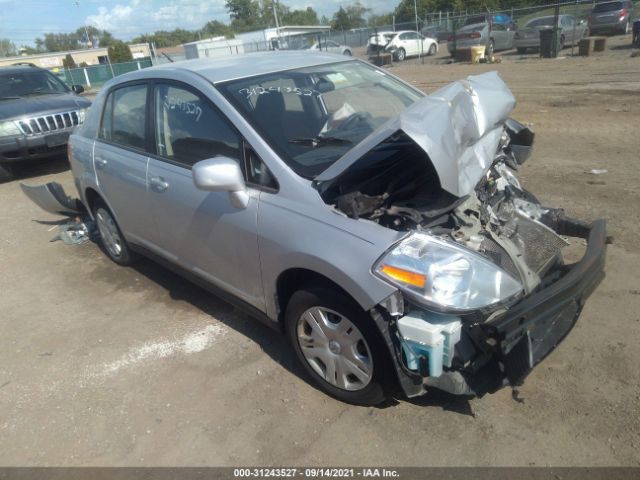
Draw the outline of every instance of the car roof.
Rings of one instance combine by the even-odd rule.
[[[35,71],[40,71],[45,70],[35,66],[27,65],[12,65],[8,66],[0,67],[0,74],[11,73],[15,73]]]
[[[252,53],[215,58],[207,58],[181,61],[148,68],[117,77],[117,83],[134,79],[153,78],[160,72],[168,70],[179,71],[187,71],[196,73],[213,83],[219,83],[231,80],[261,75],[276,72],[348,61],[353,61],[352,57],[346,57],[342,55],[323,52],[311,52],[307,51],[277,51]]]

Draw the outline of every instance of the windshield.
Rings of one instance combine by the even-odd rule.
[[[555,17],[541,17],[543,18],[539,18],[529,21],[526,25],[526,27],[533,27],[542,26],[553,25],[553,18]]]
[[[34,95],[52,93],[67,93],[69,90],[66,85],[50,73],[46,71],[38,70],[32,71],[25,71],[10,73],[0,73],[0,97],[8,97]]]
[[[594,13],[607,12],[613,11],[620,10],[624,7],[623,6],[622,2],[611,2],[607,3],[598,4],[594,7],[593,11]]]
[[[298,174],[306,178],[313,178],[327,168],[387,120],[398,115],[409,105],[422,98],[422,94],[385,73],[359,61],[351,61],[285,71],[227,82],[217,86],[225,97],[238,109],[290,167]]]

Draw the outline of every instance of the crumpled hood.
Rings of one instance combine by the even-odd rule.
[[[455,82],[436,91],[410,106],[398,116],[386,122],[314,179],[317,185],[332,183],[369,151],[398,131],[402,131],[414,140],[428,155],[439,177],[442,188],[451,194],[461,197],[471,193],[479,181],[491,166],[502,136],[503,124],[508,118],[516,103],[512,93],[496,72],[490,72]]]
[[[32,96],[28,96],[15,99],[0,101],[0,120],[6,120],[46,113],[74,110],[81,108],[86,108],[91,105],[91,101],[72,93],[62,93],[60,94],[51,94]]]

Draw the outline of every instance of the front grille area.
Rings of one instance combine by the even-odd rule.
[[[502,247],[490,238],[489,237],[485,237],[482,242],[480,247],[480,251],[497,265],[516,279],[520,279],[520,275],[515,265],[512,260]]]
[[[518,211],[515,218],[516,228],[516,234],[522,246],[522,250],[525,262],[532,270],[539,274],[543,273],[560,252],[568,243],[549,228],[541,223],[529,218],[523,213]]]
[[[76,126],[81,123],[80,116],[78,111],[68,111],[70,112],[65,112],[29,118],[19,120],[17,123],[21,131],[26,135],[36,135],[68,129]]]

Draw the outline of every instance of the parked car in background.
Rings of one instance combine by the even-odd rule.
[[[448,50],[451,56],[455,56],[457,50],[468,49],[474,46],[481,45],[486,46],[486,55],[490,56],[496,51],[507,50],[514,47],[515,32],[508,24],[496,23],[490,24],[485,22],[482,23],[466,25],[455,32],[455,36],[451,36],[448,40],[447,45]]]
[[[386,46],[385,51],[390,52],[398,61],[402,61],[409,57],[424,55],[435,55],[438,51],[438,44],[437,39],[426,37],[415,31],[397,31]]]
[[[340,54],[350,56],[352,55],[352,51],[350,47],[343,45],[331,40],[321,40],[323,41],[313,43],[313,44],[306,47],[305,46],[305,50],[314,51],[322,51],[332,53]]]
[[[620,1],[614,1],[599,3],[594,6],[588,18],[588,26],[591,34],[610,33],[629,34],[632,29],[632,21],[634,14],[634,8],[632,0],[624,0]]]
[[[516,30],[514,37],[514,45],[517,49],[518,53],[525,53],[529,49],[540,49],[540,30],[553,29],[554,16],[546,16],[529,20],[523,27]],[[560,46],[561,49],[567,46],[571,46],[577,44],[581,38],[588,36],[589,32],[586,22],[582,20],[578,21],[572,15],[560,15],[558,18],[558,31]]]
[[[369,36],[367,43],[367,55],[370,56],[383,52],[385,48],[389,43],[396,33],[391,31],[380,31],[382,32],[375,33]]]
[[[137,252],[147,254],[228,299],[287,336],[302,367],[321,390],[344,401],[372,406],[386,399],[398,384],[409,398],[436,387],[458,395],[479,395],[519,383],[570,333],[587,299],[604,276],[606,233],[604,219],[588,223],[566,217],[562,210],[540,205],[521,185],[513,171],[528,158],[534,133],[509,117],[516,100],[495,71],[453,83],[428,96],[382,69],[345,56],[290,51],[187,61],[125,74],[105,84],[81,128],[70,137],[69,154],[76,187],[83,205],[96,221],[105,253],[117,264],[129,265]],[[569,265],[563,261],[564,235],[587,240],[583,259]],[[55,202],[47,186],[28,190],[32,196]]]
[[[511,16],[505,13],[495,13],[493,14],[487,14],[473,15],[466,18],[464,22],[463,26],[474,25],[482,23],[489,23],[502,25],[511,30],[515,29],[516,27],[515,23],[511,17]]]
[[[423,36],[427,37],[434,38],[440,43],[446,41],[452,33],[452,30],[443,25],[433,25],[422,28],[420,32]]]
[[[58,78],[48,71],[32,65],[18,65],[0,68],[0,182],[12,178],[13,168],[17,163],[33,159],[40,159],[64,152],[70,132],[84,120],[85,112],[92,102],[76,94],[84,90],[82,86],[76,85],[71,89]]]

